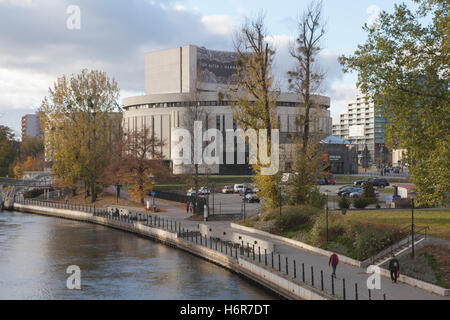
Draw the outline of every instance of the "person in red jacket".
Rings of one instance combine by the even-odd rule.
[[[329,262],[329,266],[333,267],[332,268],[332,277],[336,277],[336,268],[339,262],[339,260],[337,255],[334,251],[333,253],[330,257]]]

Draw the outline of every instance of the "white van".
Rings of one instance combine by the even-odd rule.
[[[234,187],[234,193],[239,193],[244,191],[244,185],[242,184],[235,184]]]

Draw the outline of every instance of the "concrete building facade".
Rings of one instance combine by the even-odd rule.
[[[27,114],[22,117],[22,140],[28,137],[29,138],[34,137],[38,137],[42,136],[41,127],[40,129],[39,120],[39,116],[36,114]]]
[[[379,109],[371,102],[367,98],[359,95],[356,100],[348,105],[347,110],[339,115],[339,122],[333,125],[333,135],[351,142],[357,145],[358,159],[359,164],[362,165],[365,160],[364,150],[367,146],[369,153],[368,165],[387,165],[389,161],[389,153],[385,146],[385,138],[384,129],[387,121],[382,117]]]
[[[148,53],[145,58],[146,64],[145,95],[123,99],[124,117],[123,127],[125,131],[130,130],[139,130],[146,126],[154,135],[165,143],[161,150],[164,156],[169,162],[172,158],[172,130],[179,128],[187,128],[186,119],[190,118],[193,106],[202,109],[203,130],[212,129],[218,129],[224,136],[227,129],[238,129],[237,122],[233,116],[232,102],[226,97],[230,87],[234,83],[236,54],[231,52],[209,50],[202,47],[189,45],[182,47]],[[287,143],[289,136],[299,131],[296,124],[304,109],[299,96],[291,93],[281,93],[277,106],[278,121],[280,125],[280,143]],[[312,113],[312,131],[327,136],[331,134],[332,128],[332,123],[329,110],[330,98],[323,96],[315,96],[315,104]],[[222,174],[238,174],[245,173],[245,166],[233,166],[226,164],[218,165],[200,166],[201,173]],[[174,165],[172,171],[176,174],[185,173],[191,169],[186,165],[178,166]],[[286,160],[282,166],[282,170],[289,166]]]

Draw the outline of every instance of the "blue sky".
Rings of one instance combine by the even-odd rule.
[[[282,88],[286,72],[292,63],[287,52],[290,43],[296,35],[295,20],[309,2],[304,0],[259,1],[255,0],[181,0],[177,1],[167,0],[0,0],[0,124],[11,126],[20,137],[20,119],[23,114],[34,112],[48,92],[48,88],[60,75],[76,73],[85,68],[104,70],[118,81],[122,97],[144,94],[144,52],[188,44],[203,46],[212,49],[232,50],[232,33],[243,21],[245,16],[253,17],[261,11],[265,13],[267,28],[278,53],[275,63],[275,70]],[[337,61],[339,55],[352,53],[359,44],[365,41],[366,36],[362,29],[363,24],[374,19],[379,10],[392,12],[395,2],[390,0],[323,0],[323,11],[327,24],[327,33],[322,45],[321,65],[328,72],[323,94],[331,97],[331,113],[335,118],[356,95],[356,75],[344,75]],[[81,11],[81,30],[68,30],[66,26],[68,15],[66,11],[69,5],[78,5]]]

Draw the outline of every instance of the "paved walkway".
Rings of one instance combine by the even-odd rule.
[[[323,271],[324,286],[324,290],[330,293],[332,292],[331,273],[328,263],[329,258],[283,242],[278,241],[259,235],[254,235],[258,238],[273,242],[276,247],[276,252],[274,255],[274,268],[278,270],[280,265],[282,272],[286,274],[286,256],[288,259],[288,274],[292,279],[294,276],[294,259],[296,263],[296,280],[302,282],[303,264],[305,272],[305,282],[311,286],[312,280],[312,272],[314,276],[314,287],[321,289],[321,271]],[[369,292],[367,288],[367,280],[370,275],[366,273],[366,269],[340,263],[337,269],[337,277],[334,281],[334,291],[336,296],[343,297],[343,279],[345,279],[345,294],[347,299],[355,300],[356,296],[355,282],[358,286],[358,299],[363,300],[369,299]],[[393,284],[390,279],[381,276],[381,290],[372,290],[370,294],[373,300],[379,300],[383,299],[385,294],[387,300],[423,300],[427,299],[446,300],[450,300],[450,297],[443,297],[409,285],[400,282]],[[188,216],[184,210],[176,206],[157,201],[158,205],[166,211],[156,214],[159,216],[180,222],[182,227],[196,232],[198,224],[203,222],[185,220]],[[214,226],[215,225],[245,234],[251,234],[240,230],[231,229],[230,222],[224,221],[212,221],[207,223]],[[270,268],[272,264],[272,255],[267,255],[267,264]],[[261,264],[265,264],[266,258],[262,254],[261,259]],[[259,262],[258,252],[255,261]],[[280,263],[278,261],[278,255],[280,255]],[[135,208],[128,208],[134,211]],[[146,211],[142,209],[138,211]]]

